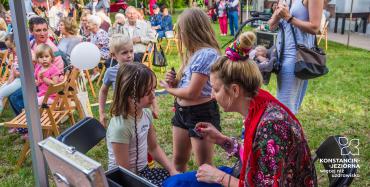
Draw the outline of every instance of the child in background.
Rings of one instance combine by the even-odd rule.
[[[107,65],[107,70],[105,73],[102,86],[99,92],[99,118],[101,123],[106,126],[107,117],[105,113],[105,107],[108,93],[110,86],[113,86],[113,89],[115,89],[115,84],[118,70],[121,65],[128,63],[132,63],[134,58],[133,47],[133,43],[131,39],[130,39],[128,35],[116,34],[111,37],[110,42],[110,50],[113,61],[117,61],[116,64]],[[158,116],[158,111],[159,111],[157,103],[155,99],[152,106],[153,115],[156,119]]]
[[[36,47],[35,54],[35,58],[37,62],[35,66],[35,73],[34,73],[36,81],[36,85],[38,88],[37,97],[38,95],[38,104],[41,105],[49,86],[52,85],[57,84],[59,81],[60,71],[54,64],[53,66],[54,56],[53,51],[51,47],[45,44],[40,44]],[[51,104],[53,101],[56,95],[50,95],[47,104]]]
[[[157,82],[154,72],[143,64],[139,63],[127,63],[120,66],[117,76],[116,88],[114,92],[113,101],[111,109],[112,118],[110,121],[106,136],[107,142],[109,162],[108,166],[110,170],[118,165],[130,170],[138,175],[147,179],[152,183],[160,187],[163,180],[170,175],[174,175],[178,173],[163,151],[157,143],[155,130],[153,124],[153,118],[151,112],[146,108],[153,104],[155,96],[154,92]],[[152,156],[164,169],[160,168],[149,169],[147,157],[148,151]]]
[[[125,31],[123,26],[124,26],[126,19],[124,15],[120,13],[116,13],[115,18],[115,22],[114,22],[112,27],[110,27],[108,33],[109,37],[111,37],[115,34],[125,34]]]
[[[112,85],[114,90],[118,70],[120,66],[126,63],[132,63],[134,54],[133,51],[133,43],[131,39],[127,36],[119,34],[115,34],[110,39],[110,50],[113,61],[117,61],[119,63],[114,65],[113,64],[107,65],[107,69],[103,79],[103,83],[99,92],[99,118],[101,123],[106,126],[105,106],[109,89]]]
[[[254,59],[258,66],[261,72],[271,72],[273,68],[273,64],[267,56],[268,50],[263,46],[260,45],[255,48],[255,55]]]
[[[245,32],[240,35],[237,40],[234,41],[225,51],[225,55],[230,57],[230,60],[237,61],[241,59],[237,59],[238,56],[242,56],[244,58],[248,58],[253,52],[252,48],[256,40],[256,36],[253,32],[247,31],[249,32]],[[245,59],[244,59],[242,60],[247,60]]]
[[[13,34],[8,34],[5,38],[5,45],[7,46],[9,53],[8,51],[9,56],[12,56],[13,60],[12,65],[11,63],[10,73],[7,82],[0,87],[0,114],[3,110],[3,106],[4,108],[3,101],[3,97],[7,97],[20,88],[21,88],[21,83],[19,69],[18,63],[17,61],[15,45],[14,41]]]

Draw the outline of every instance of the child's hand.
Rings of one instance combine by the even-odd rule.
[[[261,62],[264,62],[269,60],[265,57],[261,56],[257,56],[256,59]]]
[[[160,82],[160,86],[167,90],[169,87],[170,89],[170,85],[165,81],[161,80]]]
[[[176,73],[173,68],[171,71],[167,72],[165,76],[165,80],[171,87],[175,87],[176,83]]]
[[[38,73],[36,78],[41,79],[42,79],[41,75],[42,77],[42,72],[40,72]]]
[[[169,171],[170,176],[172,176],[180,173],[178,171],[174,169],[175,170]]]
[[[152,114],[154,119],[158,119],[159,117],[158,111],[154,111],[153,109]]]
[[[99,120],[102,125],[106,128],[107,127],[106,124],[107,120],[107,116],[105,114],[101,114],[103,115],[100,115]]]

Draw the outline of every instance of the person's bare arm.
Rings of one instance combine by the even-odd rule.
[[[173,88],[169,86],[167,82],[163,81],[160,82],[160,85],[166,89],[169,93],[177,97],[184,99],[191,100],[198,99],[201,93],[202,89],[208,80],[208,76],[198,73],[193,73],[188,87],[184,88]]]
[[[106,126],[106,121],[105,106],[109,89],[109,87],[104,84],[103,84],[99,92],[99,120],[102,124],[105,128]]]
[[[156,138],[157,137],[156,134],[155,130],[154,125],[150,125],[150,128],[148,134],[148,149],[149,153],[153,156],[153,159],[160,163],[168,172],[169,170],[170,175],[174,175],[178,173],[172,163],[170,162],[165,153],[162,149],[158,144]]]
[[[277,29],[279,24],[280,18],[279,13],[279,11],[280,10],[276,9],[273,14],[269,21],[268,22],[270,30],[273,31]]]
[[[44,78],[42,79],[44,83],[45,83],[50,86],[51,85],[57,84],[58,82],[58,78],[59,77],[55,76],[50,79],[46,77],[42,77]]]
[[[312,1],[314,0],[308,0],[308,6],[307,4],[309,15],[309,20],[307,21],[303,21],[293,17],[290,23],[304,32],[312,34],[316,34],[319,32],[320,28],[322,12],[323,12],[323,8],[324,0],[318,0]],[[287,5],[279,4],[277,9],[280,9],[280,14],[279,12],[280,17],[286,20],[288,20],[292,17],[290,13]]]
[[[129,144],[117,143],[112,142],[112,147],[115,159],[117,164],[127,169],[129,169]]]

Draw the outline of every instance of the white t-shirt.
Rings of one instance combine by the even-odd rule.
[[[109,159],[108,164],[108,168],[111,169],[118,166],[115,159],[112,147],[112,142],[116,143],[129,144],[129,170],[135,172],[136,157],[136,153],[139,152],[138,159],[138,170],[140,171],[147,166],[147,156],[148,150],[147,139],[149,128],[152,128],[152,123],[153,119],[151,111],[148,109],[144,109],[141,119],[138,119],[137,123],[138,151],[136,149],[136,135],[135,130],[134,117],[130,116],[126,119],[121,116],[116,116],[111,119],[108,127],[106,136],[107,140],[108,154]]]
[[[136,26],[129,25],[128,29],[129,35],[129,36],[132,40],[133,36],[133,34],[135,33],[133,33]]]

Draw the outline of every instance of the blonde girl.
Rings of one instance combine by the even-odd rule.
[[[38,45],[35,52],[35,56],[37,63],[35,66],[35,71],[34,75],[36,80],[37,92],[38,100],[38,104],[41,105],[49,86],[52,85],[57,84],[59,81],[58,82],[61,71],[54,65],[53,66],[54,57],[52,48],[46,44],[41,44],[39,45]],[[50,96],[49,97],[48,104],[51,104],[56,95],[52,95]]]
[[[171,162],[169,161],[164,152],[157,143],[155,130],[153,124],[153,118],[151,112],[147,109],[154,101],[155,96],[154,93],[157,81],[154,72],[141,63],[127,63],[119,67],[116,84],[111,111],[112,118],[107,129],[107,142],[109,161],[109,169],[113,168],[119,165],[130,170],[138,175],[147,179],[157,186],[161,186],[163,180],[170,175],[178,174]],[[149,170],[147,156],[148,151],[156,161],[163,166],[164,169],[156,168]]]
[[[221,130],[219,109],[216,101],[211,98],[211,87],[209,79],[210,68],[219,56],[220,50],[214,32],[207,16],[200,8],[192,8],[184,11],[180,16],[177,25],[179,39],[185,49],[185,53],[183,56],[183,61],[180,69],[176,77],[176,72],[172,71],[166,74],[166,81],[161,81],[161,86],[165,88],[168,92],[176,97],[175,102],[175,114],[172,119],[173,131],[173,147],[174,163],[177,170],[182,172],[186,170],[186,166],[191,154],[192,147],[195,155],[196,163],[199,165],[206,163],[211,164],[214,150],[214,144],[201,140],[193,130],[197,122],[206,121],[212,124],[219,130]]]

